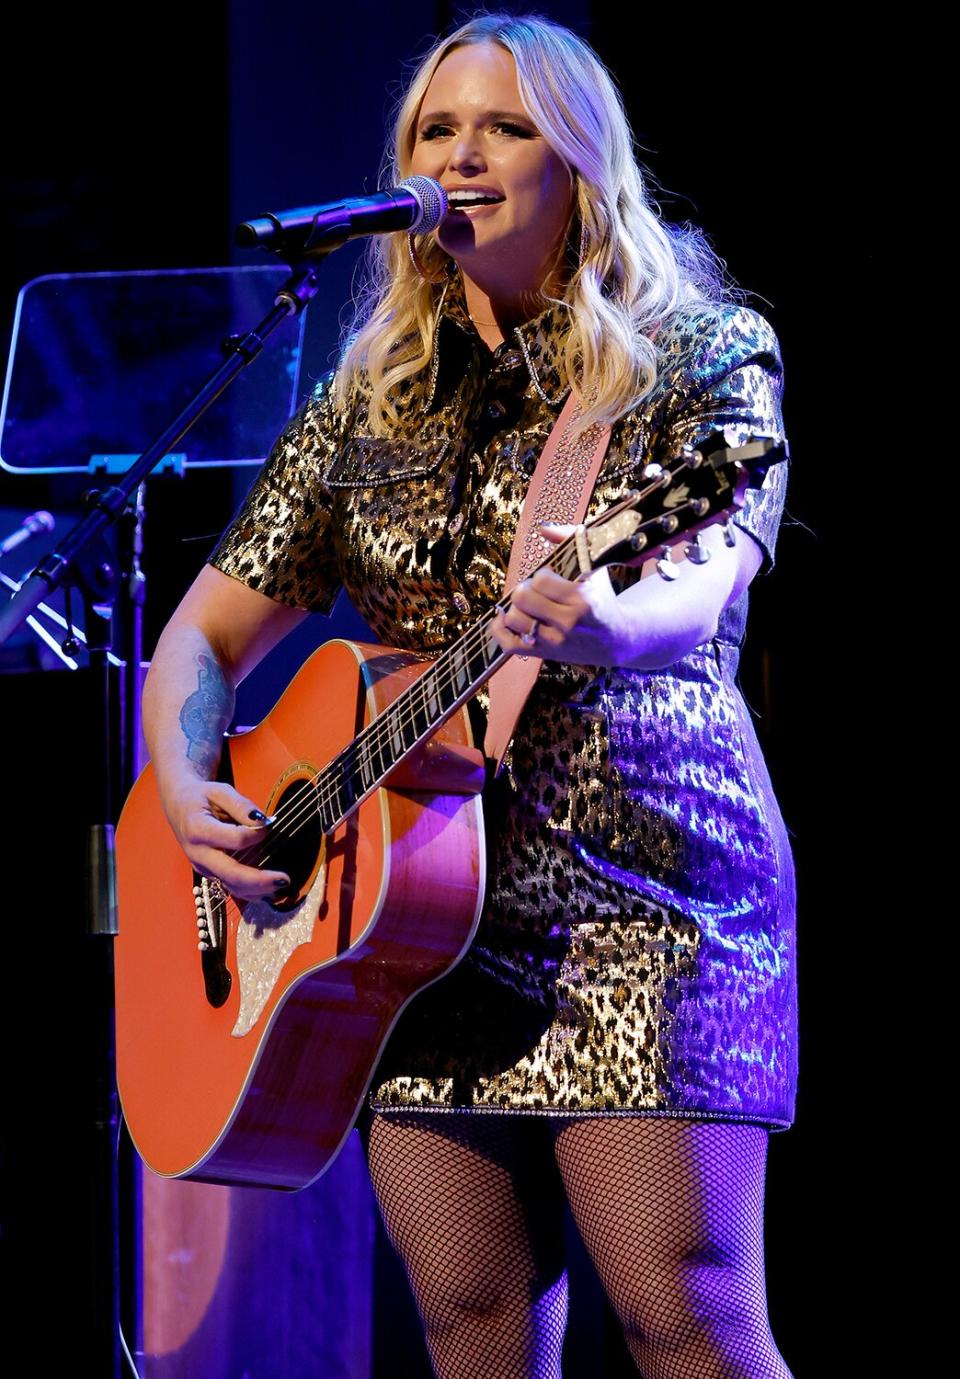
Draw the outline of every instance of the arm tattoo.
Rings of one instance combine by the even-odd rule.
[[[185,701],[180,712],[180,724],[188,742],[187,756],[204,778],[210,778],[217,767],[220,755],[223,735],[232,717],[235,696],[216,660],[204,654],[197,654],[199,668],[198,687]]]

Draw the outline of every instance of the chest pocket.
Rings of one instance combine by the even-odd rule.
[[[503,433],[494,443],[495,455],[494,463],[503,463],[509,470],[527,480],[533,475],[551,429],[549,422],[542,425],[534,425],[523,431],[512,429]]]
[[[432,443],[416,444],[394,439],[360,435],[348,440],[324,473],[323,482],[330,489],[371,489],[406,481],[424,479],[437,473],[450,447],[450,437],[439,438]]]

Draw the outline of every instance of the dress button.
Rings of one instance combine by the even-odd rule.
[[[462,592],[458,591],[452,595],[452,602],[459,613],[465,614],[470,611],[470,602]]]
[[[464,511],[460,509],[447,524],[447,531],[451,536],[455,536],[460,530],[465,519]]]

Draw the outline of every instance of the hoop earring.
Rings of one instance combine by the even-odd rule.
[[[450,266],[454,263],[449,258],[440,276],[431,276],[425,269],[417,252],[412,234],[408,234],[407,239],[408,251],[411,263],[420,278],[426,282],[434,284],[442,281],[450,275]]]

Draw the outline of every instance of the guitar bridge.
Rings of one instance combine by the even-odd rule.
[[[195,871],[193,890],[197,915],[198,945],[201,955],[201,967],[207,1000],[215,1008],[222,1006],[228,998],[232,984],[232,978],[225,961],[225,944],[227,931],[226,894],[219,880],[205,878]]]

